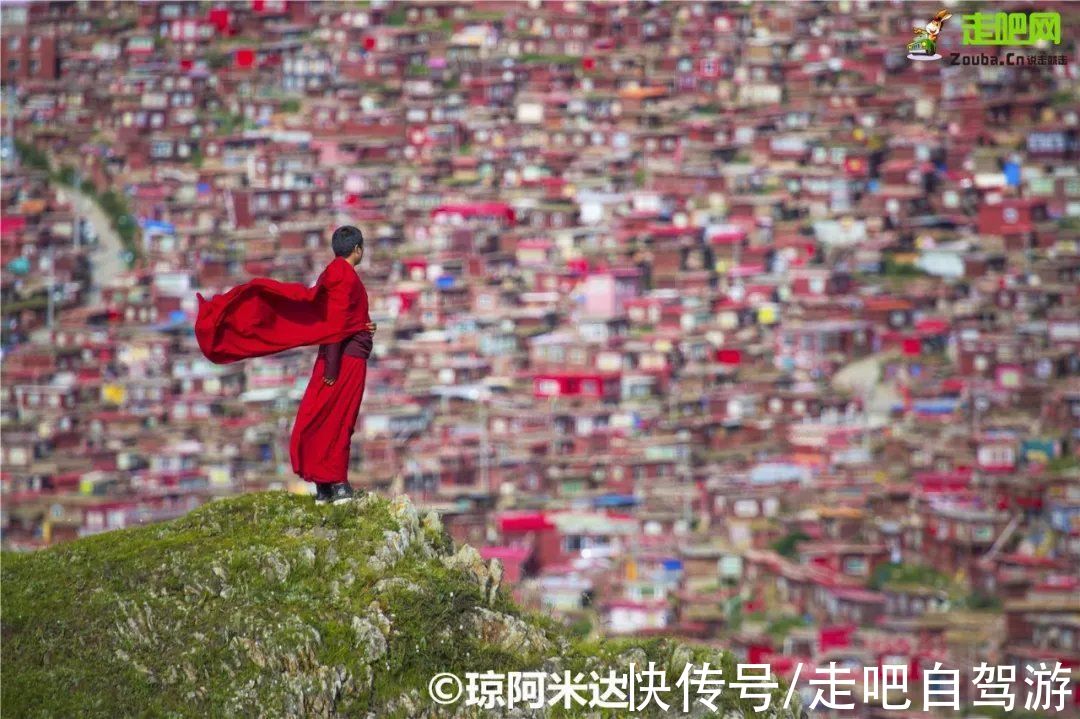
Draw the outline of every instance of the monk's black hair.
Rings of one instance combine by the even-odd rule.
[[[363,247],[364,238],[360,230],[354,226],[341,226],[336,229],[332,236],[332,248],[336,257],[345,257],[351,254],[356,246]]]

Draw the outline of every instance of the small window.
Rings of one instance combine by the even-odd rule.
[[[554,380],[541,380],[536,383],[536,394],[543,396],[555,396],[560,394],[560,387],[558,382]]]
[[[865,557],[847,557],[844,562],[844,573],[849,575],[862,576],[866,574],[867,570],[867,563]]]

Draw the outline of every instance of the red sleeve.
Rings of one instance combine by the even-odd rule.
[[[323,377],[329,380],[336,380],[340,369],[341,359],[345,344],[350,340],[346,339],[339,342],[331,343],[326,345],[324,372]]]

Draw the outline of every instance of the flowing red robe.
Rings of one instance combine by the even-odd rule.
[[[200,349],[213,362],[223,364],[309,345],[334,345],[363,330],[370,321],[367,293],[353,266],[338,256],[327,266],[312,287],[264,278],[257,278],[207,300],[199,293],[195,333]],[[346,480],[350,448],[366,380],[366,358],[349,356],[341,357],[339,373],[333,386],[322,382],[326,361],[320,352],[298,411],[290,442],[290,454],[294,472],[308,482],[338,482]]]

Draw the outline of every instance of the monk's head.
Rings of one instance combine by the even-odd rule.
[[[364,239],[360,230],[354,226],[341,226],[335,230],[332,236],[332,248],[336,257],[342,257],[355,266],[362,260],[364,248],[363,244]]]

